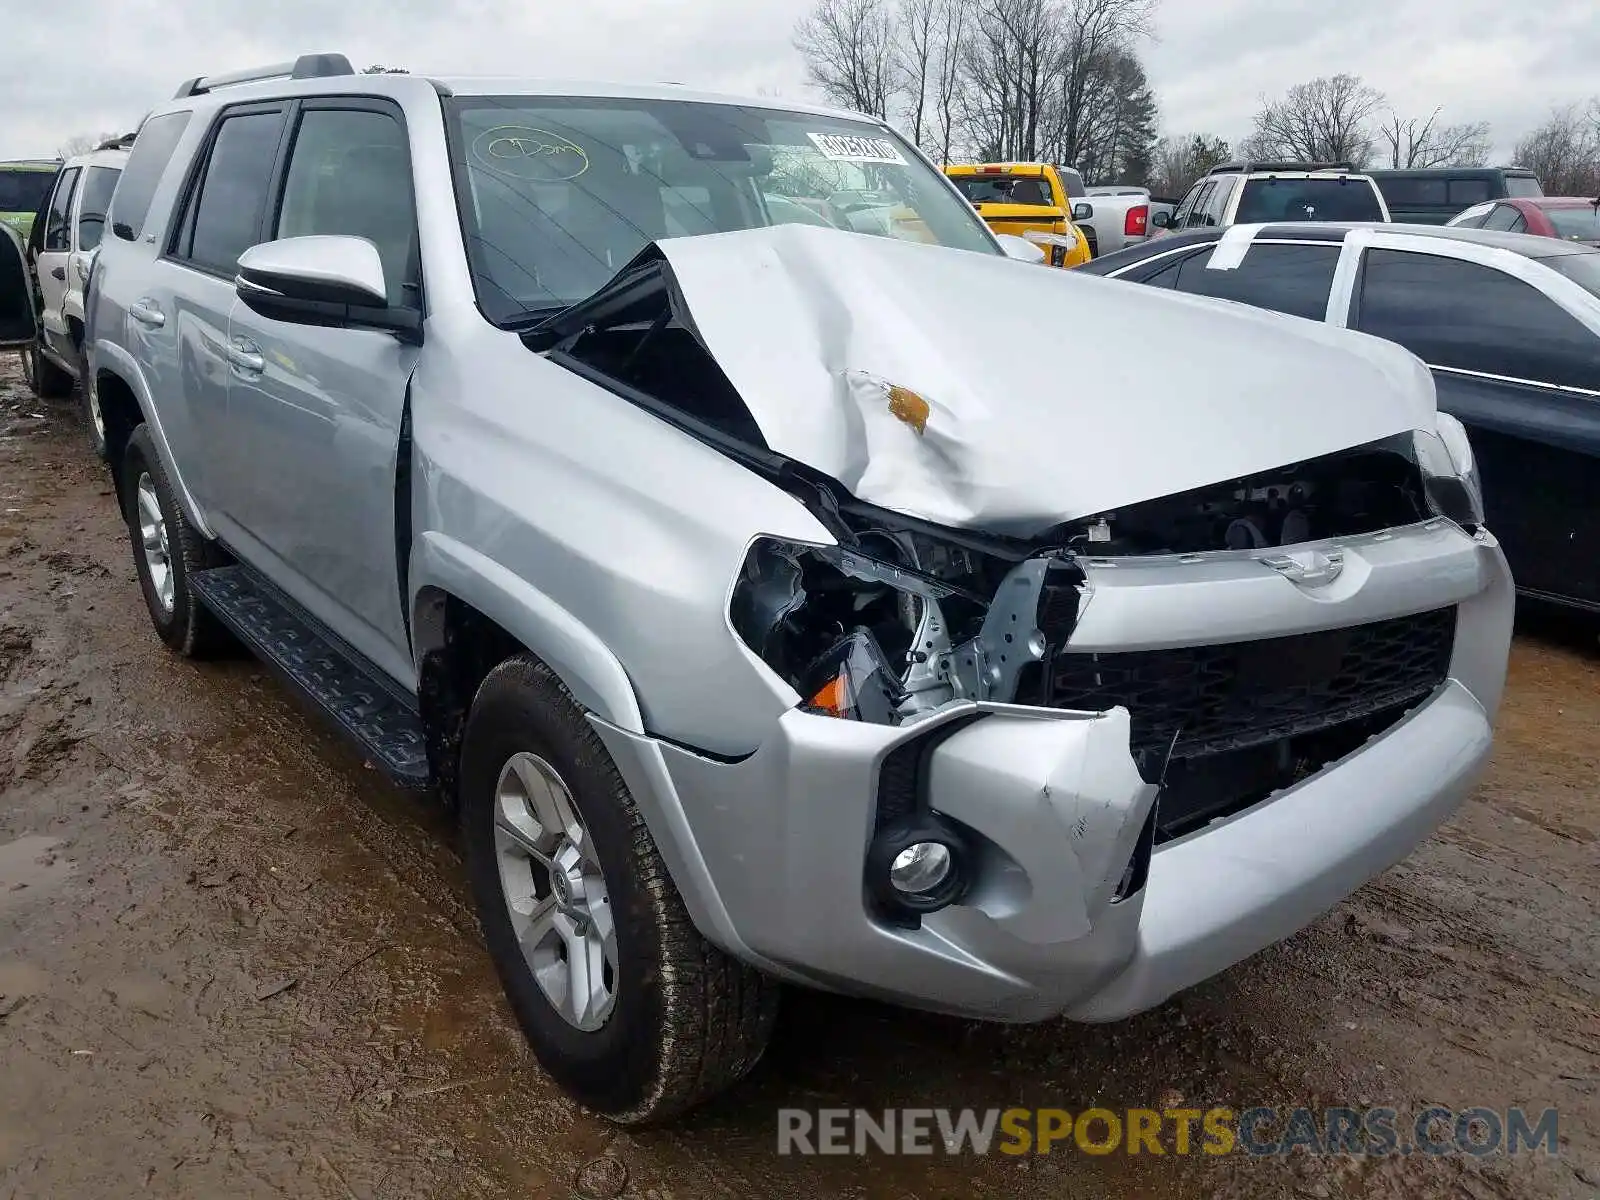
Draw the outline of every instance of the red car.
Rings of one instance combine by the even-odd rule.
[[[1502,199],[1479,204],[1465,210],[1447,223],[1451,227],[1463,227],[1526,233],[1600,246],[1600,198],[1564,197],[1530,197]]]

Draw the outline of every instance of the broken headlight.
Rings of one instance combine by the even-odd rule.
[[[1011,564],[1000,558],[915,531],[875,530],[860,534],[854,547],[806,545],[759,537],[747,554],[730,601],[730,622],[746,645],[798,692],[809,712],[893,725],[955,698],[949,662],[951,648],[977,636],[994,595]]]
[[[1465,429],[1457,419],[1441,412],[1438,416],[1438,433],[1417,430],[1413,435],[1414,452],[1430,507],[1438,514],[1469,530],[1477,529],[1484,521],[1483,501],[1471,448]]]

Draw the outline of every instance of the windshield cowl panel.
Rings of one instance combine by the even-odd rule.
[[[485,315],[497,324],[520,325],[533,313],[566,307],[596,292],[646,246],[665,239],[796,223],[993,254],[1001,252],[979,217],[932,167],[891,130],[869,122],[741,105],[679,100],[524,97],[459,97],[447,101],[455,181],[476,292]]]

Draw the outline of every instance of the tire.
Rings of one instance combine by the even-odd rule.
[[[102,412],[99,406],[97,391],[89,377],[87,361],[80,350],[81,373],[79,379],[79,390],[81,414],[91,448],[97,457],[103,462],[108,462],[110,458]]]
[[[467,864],[483,932],[512,1009],[541,1065],[574,1099],[621,1125],[665,1122],[736,1083],[757,1064],[770,1035],[777,1012],[778,985],[709,944],[696,930],[622,777],[581,709],[552,671],[531,656],[517,656],[493,669],[478,690],[467,721],[461,749],[461,815]],[[514,758],[526,764],[530,755],[560,777],[592,858],[602,873],[606,904],[596,905],[597,925],[609,910],[615,933],[615,970],[607,975],[613,996],[598,1028],[585,1028],[563,1015],[525,957],[508,903],[497,824],[501,778]],[[553,905],[557,888],[549,871],[544,871],[546,900]],[[543,869],[513,855],[507,861],[527,865],[535,881]],[[562,945],[559,931],[551,937],[558,952]]]
[[[52,361],[35,345],[23,350],[24,374],[34,394],[41,398],[54,400],[69,397],[72,393],[75,382],[70,374],[63,370]]]
[[[193,573],[222,563],[222,556],[193,529],[179,505],[146,425],[141,424],[132,432],[124,455],[121,479],[123,513],[128,526],[136,570],[154,628],[165,643],[186,657],[208,658],[233,647],[232,637],[216,618],[191,592],[187,583]],[[159,579],[152,558],[164,558],[167,574]],[[153,526],[151,553],[147,553],[145,530]],[[160,517],[160,526],[150,519],[152,501]]]

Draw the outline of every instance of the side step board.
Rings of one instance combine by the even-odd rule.
[[[388,678],[250,568],[236,565],[195,572],[188,581],[193,592],[221,621],[285,681],[369,757],[374,765],[404,787],[425,788],[430,782],[423,726],[413,700]]]

